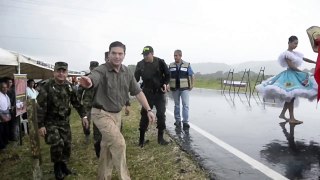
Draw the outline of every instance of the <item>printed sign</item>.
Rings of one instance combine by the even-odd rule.
[[[22,115],[22,114],[26,112],[27,104],[26,92],[27,82],[27,75],[25,74],[14,74],[15,91],[16,99],[16,116]]]

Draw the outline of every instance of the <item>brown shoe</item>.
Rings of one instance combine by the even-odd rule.
[[[294,120],[289,120],[289,123],[292,124],[302,124],[303,122],[304,121]]]

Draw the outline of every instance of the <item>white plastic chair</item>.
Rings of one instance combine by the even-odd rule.
[[[28,119],[24,119],[23,120],[22,115],[20,115],[20,121],[24,128],[24,129],[26,136],[28,133]]]

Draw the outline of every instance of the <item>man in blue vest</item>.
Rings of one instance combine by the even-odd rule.
[[[173,98],[175,103],[174,110],[175,123],[174,124],[177,128],[181,128],[180,102],[180,98],[182,102],[182,117],[183,129],[185,129],[186,130],[190,128],[189,121],[189,91],[192,90],[194,82],[194,74],[192,69],[189,63],[182,60],[182,51],[180,50],[175,50],[174,52],[174,56],[175,62],[174,62],[169,65],[170,75],[170,83],[169,83]]]

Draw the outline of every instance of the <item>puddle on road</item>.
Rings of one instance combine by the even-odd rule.
[[[320,148],[319,144],[320,140],[319,122],[320,110],[315,108],[315,102],[310,102],[301,98],[299,103],[295,104],[295,116],[305,122],[301,125],[291,126],[287,123],[280,123],[281,121],[278,117],[282,107],[282,103],[270,100],[265,104],[259,96],[251,96],[243,94],[222,94],[218,91],[197,89],[190,92],[190,122],[227,143],[277,172],[290,179],[318,179],[320,176]],[[213,178],[217,172],[219,177],[227,177],[241,179],[246,179],[244,175],[236,176],[237,174],[249,174],[247,177],[256,178],[263,177],[263,174],[250,175],[252,173],[244,167],[234,168],[223,167],[231,164],[238,163],[236,158],[226,161],[222,156],[217,158],[213,156],[218,156],[212,150],[213,142],[212,142],[191,129],[189,133],[182,130],[177,130],[173,125],[173,117],[168,117],[167,125],[170,132],[184,150],[194,155],[197,160],[204,166],[204,168],[210,171]],[[173,103],[169,96],[167,108],[173,113]],[[217,159],[223,160],[225,162],[217,162]],[[231,156],[226,153],[225,156]],[[217,170],[218,167],[223,170]]]

